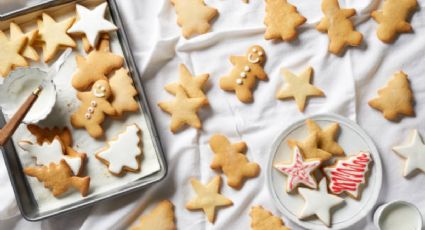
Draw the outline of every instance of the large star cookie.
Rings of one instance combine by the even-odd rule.
[[[415,129],[411,138],[410,142],[406,144],[393,147],[393,151],[403,158],[405,159],[405,166],[403,172],[403,176],[409,176],[414,170],[419,170],[425,173],[425,146],[418,131]]]
[[[4,78],[6,78],[11,70],[15,67],[22,66],[28,66],[28,64],[24,57],[21,54],[22,51],[27,41],[27,37],[21,37],[9,40],[5,34],[0,30],[0,75]]]
[[[34,43],[38,35],[38,30],[33,30],[27,33],[23,33],[21,29],[17,24],[12,22],[10,25],[10,34],[11,40],[17,40],[23,37],[26,37],[27,39],[26,45],[24,47],[22,51],[22,56],[26,58],[30,59],[34,61],[38,61],[39,60],[39,56],[37,52],[32,46]]]

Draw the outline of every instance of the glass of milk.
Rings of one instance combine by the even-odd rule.
[[[394,201],[383,205],[379,206],[375,212],[373,219],[374,223],[379,230],[401,230],[399,229],[408,230],[421,230],[422,226],[422,217],[417,207],[410,203],[403,201]]]

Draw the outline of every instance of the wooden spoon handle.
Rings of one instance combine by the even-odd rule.
[[[21,122],[25,117],[28,112],[38,97],[39,93],[41,92],[42,88],[40,85],[25,101],[14,115],[6,124],[0,131],[0,145],[3,146],[7,140],[11,137]]]

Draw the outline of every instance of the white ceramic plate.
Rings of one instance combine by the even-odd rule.
[[[379,154],[373,142],[363,130],[354,122],[338,115],[327,114],[309,117],[322,127],[334,122],[338,122],[340,126],[340,133],[338,138],[338,142],[345,151],[346,155],[350,155],[363,150],[371,153],[373,160],[370,170],[371,170],[365,186],[362,191],[360,200],[355,200],[349,197],[345,197],[345,205],[335,210],[332,215],[332,224],[330,228],[326,227],[321,221],[316,218],[311,218],[301,221],[297,216],[304,204],[304,200],[299,194],[287,194],[285,190],[286,180],[286,176],[274,169],[273,164],[277,162],[290,160],[291,151],[287,145],[287,139],[294,139],[303,140],[308,134],[308,130],[305,124],[305,119],[294,123],[285,129],[275,141],[273,145],[267,169],[267,177],[269,190],[279,210],[288,218],[299,225],[307,229],[341,229],[346,228],[356,223],[366,216],[371,211],[375,204],[380,193],[382,181],[382,168]]]

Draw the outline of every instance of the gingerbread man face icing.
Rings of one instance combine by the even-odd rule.
[[[97,81],[96,81],[92,88],[92,93],[95,97],[102,98],[109,98],[111,95],[111,89],[108,82],[105,80],[99,80]]]
[[[253,64],[260,64],[260,65],[264,64],[265,60],[265,53],[263,48],[257,45],[250,47],[247,53],[247,57],[249,62]]]

